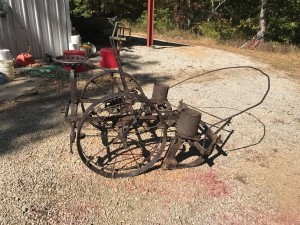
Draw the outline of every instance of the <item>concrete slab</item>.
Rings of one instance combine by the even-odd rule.
[[[21,78],[17,78],[10,82],[2,84],[0,84],[0,102],[7,100],[12,100],[22,95],[26,94],[26,92],[30,91],[46,82],[48,80],[44,78],[28,77],[19,77]]]

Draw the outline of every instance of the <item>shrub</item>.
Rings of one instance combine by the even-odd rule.
[[[199,33],[201,35],[205,37],[212,38],[218,40],[220,39],[220,34],[217,30],[217,29],[216,25],[212,22],[205,22],[201,23],[192,29],[194,30],[194,31]]]
[[[160,33],[164,33],[176,28],[176,26],[170,15],[169,9],[160,9],[160,8],[155,11],[154,28],[156,30]],[[136,24],[136,26],[140,29],[146,29],[147,25],[147,11],[144,11],[141,16],[137,19]]]

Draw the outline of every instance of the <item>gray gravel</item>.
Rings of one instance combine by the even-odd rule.
[[[271,76],[271,90],[264,103],[258,107],[234,119],[229,128],[236,130],[224,148],[229,156],[215,157],[213,166],[205,165],[196,168],[168,171],[157,169],[133,178],[119,179],[108,179],[97,175],[84,166],[76,153],[71,155],[68,148],[69,130],[61,110],[65,105],[68,98],[68,86],[63,87],[50,81],[45,85],[38,88],[39,94],[35,96],[28,96],[0,105],[0,202],[0,224],[163,224],[268,224],[283,225],[300,224],[300,193],[299,142],[300,119],[299,82],[292,79],[283,71],[278,71],[243,56],[218,50],[195,46],[171,47],[159,45],[156,49],[139,46],[135,46],[122,52],[126,71],[134,75],[142,84],[146,94],[150,97],[154,81],[172,85],[181,80],[208,70],[231,66],[251,66],[259,68]],[[266,79],[258,73],[250,70],[235,69],[220,72],[188,81],[170,89],[169,98],[172,104],[176,106],[180,100],[223,117],[234,113],[259,101],[266,88]],[[214,121],[209,116],[204,119]]]

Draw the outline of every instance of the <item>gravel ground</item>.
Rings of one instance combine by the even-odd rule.
[[[157,169],[133,178],[117,179],[108,179],[91,172],[81,161],[77,153],[71,155],[68,151],[69,130],[62,112],[68,98],[68,84],[63,87],[59,83],[51,81],[38,88],[38,95],[24,97],[0,105],[1,142],[0,147],[0,224],[171,224],[268,224],[283,225],[300,224],[300,196],[299,192],[300,180],[300,165],[299,141],[300,119],[299,82],[290,78],[284,71],[278,71],[240,55],[198,46],[182,46],[178,47],[160,46],[153,48],[136,46],[124,50],[123,57],[126,71],[134,75],[142,84],[146,93],[150,98],[153,82],[161,82],[172,85],[179,81],[206,71],[231,66],[251,66],[259,68],[271,76],[271,90],[263,104],[235,118],[230,126],[235,131],[224,148],[228,156],[213,157],[214,166],[204,165],[196,168],[168,171]],[[223,117],[237,112],[258,102],[267,88],[266,78],[254,70],[246,69],[233,69],[218,72],[185,82],[170,89],[169,98],[172,104],[176,106],[181,99],[194,106]],[[209,122],[213,118],[203,117]]]

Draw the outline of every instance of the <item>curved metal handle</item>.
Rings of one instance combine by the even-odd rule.
[[[185,82],[185,81],[189,80],[205,75],[215,72],[224,70],[233,69],[243,69],[241,68],[251,69],[255,70],[259,72],[267,78],[267,87],[266,91],[263,96],[261,100],[257,103],[240,111],[237,113],[227,117],[228,118],[223,119],[216,116],[215,117],[221,120],[211,125],[210,127],[212,127],[218,124],[232,119],[232,118],[237,116],[251,109],[256,107],[262,103],[265,99],[270,89],[270,78],[268,74],[257,68],[250,66],[234,66],[232,67],[228,67],[212,70],[183,80],[169,87],[171,88],[176,86],[180,84]],[[189,107],[194,108],[192,109],[198,110],[205,113],[203,110],[201,110],[189,105]],[[207,113],[212,116],[214,116],[213,114]]]

